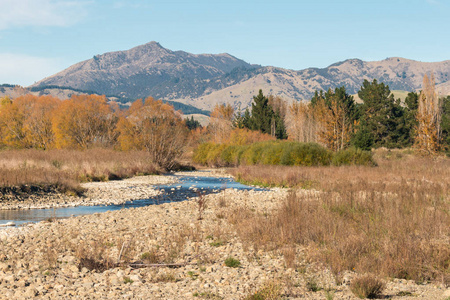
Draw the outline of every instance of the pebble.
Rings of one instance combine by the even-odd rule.
[[[330,271],[306,262],[302,249],[298,250],[299,261],[305,260],[306,272],[286,268],[283,256],[277,252],[252,251],[246,247],[238,237],[235,227],[224,218],[217,218],[218,213],[226,216],[241,208],[261,213],[268,213],[277,208],[289,191],[282,189],[273,189],[266,191],[243,191],[228,189],[222,192],[205,196],[207,207],[204,211],[202,220],[198,220],[198,205],[195,198],[187,201],[123,210],[119,210],[58,220],[51,223],[40,222],[31,226],[6,228],[0,231],[0,237],[4,242],[0,243],[0,281],[0,298],[19,299],[38,297],[46,299],[65,299],[69,298],[92,299],[242,299],[254,293],[269,282],[280,282],[286,299],[326,299],[326,291],[310,292],[306,286],[307,277],[315,277],[320,286],[335,290],[334,299],[357,299],[350,290],[348,284],[337,286]],[[109,258],[115,263],[123,246],[125,244],[121,260],[136,262],[149,255],[159,262],[170,262],[187,264],[178,268],[145,268],[117,267],[101,272],[79,267],[80,257],[98,253],[93,257]],[[390,281],[385,292],[385,297],[395,299],[397,291],[414,291],[413,296],[401,299],[447,299],[448,290],[433,284],[419,285],[409,281]],[[140,193],[151,193],[152,188],[145,179],[137,178],[116,190],[118,199],[122,193],[125,198],[135,189]],[[241,261],[240,268],[229,268],[223,263],[229,255]],[[197,172],[194,176],[223,176],[220,172],[213,173]],[[353,273],[348,273],[345,278],[349,283]],[[222,198],[226,199],[226,208],[220,205]],[[220,239],[223,245],[210,245]]]

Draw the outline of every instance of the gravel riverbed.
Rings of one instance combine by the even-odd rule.
[[[23,227],[0,230],[0,299],[65,299],[69,298],[86,299],[242,299],[261,290],[276,292],[284,299],[326,299],[327,295],[332,295],[332,299],[357,299],[349,289],[349,282],[354,274],[349,272],[343,276],[342,283],[338,285],[330,271],[307,260],[305,249],[296,249],[297,268],[287,268],[282,251],[264,251],[252,248],[241,241],[231,220],[237,211],[246,210],[269,215],[287,195],[287,189],[273,189],[266,191],[242,191],[227,189],[222,192],[184,201],[107,212],[33,224]],[[91,191],[90,201],[102,203],[120,201],[129,197],[144,197],[157,191],[150,184],[171,182],[172,176],[147,176],[116,182],[89,184],[87,188]],[[436,284],[419,285],[407,280],[390,280],[383,294],[390,299],[447,299],[450,295],[450,290]],[[224,262],[231,257],[241,262],[238,267],[228,267]],[[311,282],[315,282],[319,289],[315,291],[310,290]],[[201,202],[206,203],[205,210],[201,210]],[[136,264],[154,265],[140,268]],[[170,267],[166,264],[176,264],[177,267]],[[208,176],[224,176],[217,173]],[[198,174],[204,177],[205,171]],[[302,190],[297,193],[310,193]]]

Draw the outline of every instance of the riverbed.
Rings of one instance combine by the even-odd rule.
[[[46,220],[98,213],[123,209],[140,207],[187,200],[191,198],[220,192],[225,189],[248,190],[263,190],[258,188],[248,186],[238,183],[231,177],[211,171],[196,171],[192,172],[182,172],[161,176],[146,176],[118,181],[84,183],[83,187],[87,189],[85,198],[59,196],[64,201],[55,203],[51,201],[47,202],[43,199],[33,205],[20,203],[16,210],[11,208],[0,210],[0,227],[12,223],[18,226],[24,224]]]

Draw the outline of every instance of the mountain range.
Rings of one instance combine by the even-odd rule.
[[[350,94],[355,94],[360,88],[364,79],[371,80],[376,79],[388,85],[393,90],[416,91],[421,89],[423,75],[434,71],[437,88],[441,95],[450,95],[450,61],[434,62],[421,62],[398,57],[394,57],[379,61],[363,61],[359,59],[350,59],[333,64],[325,68],[310,68],[302,70],[294,70],[250,64],[229,54],[193,54],[182,51],[173,51],[165,48],[155,41],[124,51],[109,52],[78,63],[58,73],[39,81],[26,89],[48,93],[52,93],[49,89],[70,91],[77,92],[88,91],[92,93],[104,94],[122,103],[150,96],[155,98],[178,102],[210,111],[216,103],[229,103],[235,107],[247,107],[261,88],[265,94],[278,95],[289,101],[309,100],[316,90],[326,90],[344,85]]]

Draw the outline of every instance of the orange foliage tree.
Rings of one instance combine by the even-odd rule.
[[[51,116],[55,109],[61,101],[51,96],[43,96],[25,95],[17,98],[13,101],[5,98],[2,102],[0,112],[0,124],[2,136],[2,141],[5,146],[20,148],[29,148],[48,149],[52,147],[54,140],[54,135],[52,129]]]
[[[117,122],[117,118],[114,113],[111,107],[107,102],[105,96],[91,95],[74,95],[68,100],[62,102],[59,108],[55,113],[53,120],[53,129],[55,133],[57,148],[66,148],[85,149],[93,147],[105,147],[110,146],[114,143],[116,138],[114,129]]]
[[[177,158],[181,155],[186,142],[187,130],[181,117],[180,113],[174,110],[173,106],[164,103],[160,100],[156,101],[150,97],[144,101],[140,100],[135,101],[129,109],[125,117],[121,117],[117,125],[119,148],[123,150],[140,149],[147,150],[151,155],[153,161],[162,167],[168,169],[172,168]]]

